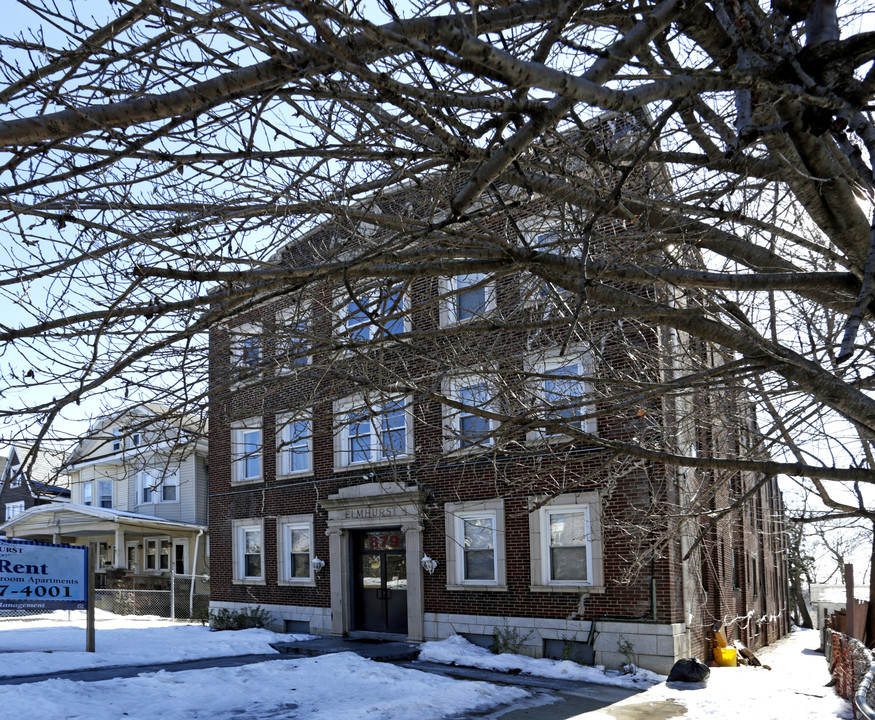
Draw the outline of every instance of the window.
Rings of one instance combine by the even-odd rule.
[[[485,414],[492,411],[495,405],[494,388],[485,378],[478,376],[450,378],[444,384],[444,394],[451,403],[444,406],[444,428],[445,450],[452,450],[488,446],[493,443],[493,432],[496,428],[497,422]]]
[[[174,574],[181,575],[189,574],[189,565],[188,561],[189,547],[188,539],[174,539],[172,545],[172,570]]]
[[[258,482],[262,480],[262,433],[260,419],[251,419],[232,424],[232,482],[242,483],[251,482]]]
[[[263,520],[256,520],[234,520],[233,549],[233,578],[235,582],[252,583],[264,583],[263,562]]]
[[[240,376],[251,375],[262,363],[263,358],[262,345],[262,335],[260,326],[254,324],[240,325],[233,331],[231,347],[231,362],[233,370]]]
[[[582,418],[593,413],[587,380],[590,364],[586,355],[580,352],[569,352],[561,356],[555,350],[545,356],[530,364],[533,409],[537,412],[534,419],[545,421],[543,426],[530,431],[527,436],[530,441],[567,437],[568,433],[564,429],[575,429],[594,434],[598,428],[596,418]]]
[[[117,428],[113,430],[112,449],[113,452],[119,452],[122,448],[122,443],[121,430]]]
[[[495,308],[494,285],[485,274],[477,273],[472,273],[441,279],[440,287],[441,299],[441,325],[449,325],[484,317]]]
[[[279,584],[315,584],[312,565],[313,554],[313,515],[283,516],[278,519],[278,559],[279,563],[278,572]]]
[[[545,502],[533,499],[533,506],[543,503],[529,515],[532,562],[532,585],[534,590],[590,586],[603,586],[600,528],[600,507],[597,492],[563,494]]]
[[[146,571],[161,572],[170,570],[170,561],[171,543],[169,537],[159,537],[155,538],[146,538],[144,543],[145,555],[145,567]]]
[[[10,488],[17,488],[21,487],[22,483],[22,476],[16,467],[16,469],[14,472],[13,478],[10,483]]]
[[[274,337],[276,360],[281,369],[289,370],[297,366],[307,365],[310,361],[309,320],[309,303],[300,303],[277,313]]]
[[[278,433],[277,438],[277,474],[286,476],[304,474],[312,472],[312,421],[308,413],[307,417],[297,416],[277,416]]]
[[[82,504],[88,506],[93,505],[93,485],[90,481],[82,485]]]
[[[102,508],[113,508],[113,481],[109,480],[102,480],[97,482],[98,490],[98,506]]]
[[[334,409],[340,431],[335,436],[336,466],[343,467],[372,462],[381,462],[409,457],[412,451],[412,429],[408,398],[400,397],[371,401],[367,397],[355,396],[338,403]]]
[[[7,521],[24,512],[25,508],[25,501],[17,501],[19,502],[6,503],[5,508],[5,518]]]
[[[504,546],[504,516],[503,499],[472,501],[460,503],[449,503],[445,505],[448,568],[447,566],[449,589],[464,589],[473,587],[491,589],[506,589],[505,553]]]
[[[340,299],[340,331],[343,336],[353,341],[364,342],[386,336],[404,333],[409,329],[406,318],[407,306],[406,296],[400,284],[388,283],[380,287],[360,290],[356,296],[351,298],[346,294]]]
[[[179,475],[177,471],[163,473],[158,469],[148,469],[139,473],[139,497],[138,504],[146,504],[178,501]]]
[[[141,435],[138,431],[134,433],[132,433],[131,437],[132,447],[136,447],[140,446],[141,442]]]

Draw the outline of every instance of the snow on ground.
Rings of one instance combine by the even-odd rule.
[[[659,684],[618,704],[626,707],[629,714],[621,717],[635,717],[633,708],[637,705],[646,711],[637,717],[647,717],[646,704],[664,702],[682,705],[676,715],[687,720],[704,720],[714,718],[738,717],[759,720],[825,720],[836,717],[850,719],[852,715],[850,704],[835,694],[832,688],[824,687],[831,680],[824,654],[815,651],[819,646],[819,633],[815,630],[797,630],[781,640],[757,652],[757,657],[772,669],[748,667],[729,668],[713,667],[707,685],[703,687],[685,683]],[[588,720],[615,720],[620,716],[601,710],[580,716]]]
[[[26,717],[30,720],[57,720],[61,718],[87,718],[91,720],[152,720],[239,719],[293,718],[300,720],[433,720],[458,717],[461,712],[482,711],[529,696],[523,689],[456,680],[364,659],[350,652],[321,657],[272,661],[232,668],[143,674],[138,677],[86,683],[53,679],[33,685],[0,687],[0,703],[5,717]]]
[[[624,687],[642,689],[663,681],[666,677],[635,667],[633,672],[607,671],[600,667],[583,666],[570,661],[560,661],[542,658],[537,659],[522,655],[506,654],[495,655],[486,649],[472,644],[460,636],[455,635],[444,640],[424,643],[418,660],[472,667],[505,672],[516,670],[523,674],[569,680],[577,680]]]
[[[520,688],[457,680],[367,660],[349,652],[315,658],[285,659],[235,667],[169,672],[144,672],[133,678],[116,678],[93,682],[53,679],[30,684],[0,686],[0,716],[45,720],[85,718],[92,720],[261,720],[293,717],[298,720],[435,720],[480,712],[532,698],[529,692]],[[275,653],[268,641],[291,641],[309,636],[280,635],[264,630],[213,632],[198,624],[185,624],[153,618],[120,617],[99,612],[96,627],[96,653],[85,653],[84,615],[68,623],[66,611],[34,620],[0,620],[0,671],[7,676],[48,673],[65,670],[251,654]]]
[[[0,619],[0,677],[40,674],[88,668],[159,663],[215,657],[277,653],[268,643],[280,641],[292,641],[311,637],[306,635],[280,635],[261,628],[234,632],[213,632],[199,624],[186,624],[153,617],[119,616],[101,611],[96,611],[95,636],[95,653],[86,653],[85,613],[80,611],[59,611],[36,619],[14,620]]]

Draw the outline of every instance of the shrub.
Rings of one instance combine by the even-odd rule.
[[[489,648],[492,653],[497,654],[507,653],[514,654],[519,654],[526,641],[531,636],[532,631],[522,635],[519,629],[509,625],[507,618],[504,618],[504,627],[495,626],[493,633],[493,640]]]
[[[252,608],[246,607],[237,610],[225,608],[221,608],[209,615],[211,629],[216,631],[227,630],[240,630],[252,628],[264,628],[273,621],[272,615],[266,610],[257,606]]]

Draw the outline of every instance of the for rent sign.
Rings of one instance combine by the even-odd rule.
[[[87,548],[78,546],[56,545],[32,542],[0,539],[0,610],[12,609],[36,610],[85,609],[87,602]]]

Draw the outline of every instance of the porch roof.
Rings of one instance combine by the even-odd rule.
[[[53,534],[84,536],[112,533],[119,529],[131,535],[196,535],[206,531],[208,527],[191,523],[172,521],[157,517],[64,502],[54,502],[44,505],[34,506],[17,515],[0,526],[0,531],[5,531],[9,537],[28,538]]]

